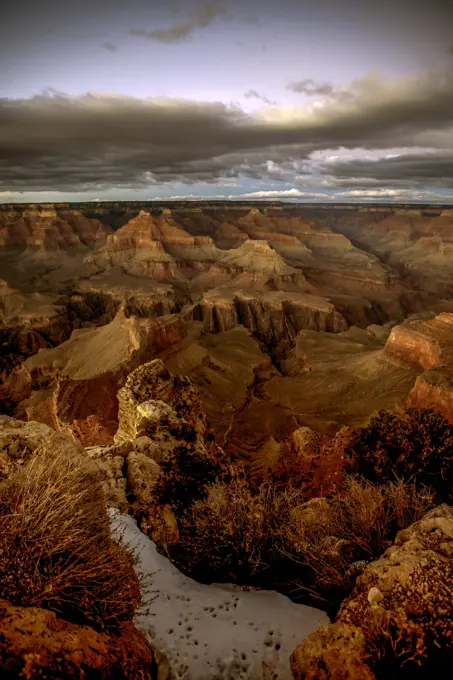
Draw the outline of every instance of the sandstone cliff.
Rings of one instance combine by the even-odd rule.
[[[0,211],[0,247],[38,249],[50,250],[75,246],[95,247],[101,245],[110,231],[99,220],[87,218],[80,211],[74,210],[57,211],[54,207],[48,207],[30,208],[26,207],[9,213]]]
[[[347,330],[348,326],[344,318],[328,300],[313,295],[294,292],[271,291],[260,294],[246,291],[231,291],[227,289],[210,291],[194,306],[193,315],[194,320],[201,320],[209,332],[224,332],[232,329],[239,325],[243,325],[264,341],[275,344],[284,339],[293,339],[301,329],[324,330],[335,333]]]
[[[148,277],[161,281],[183,281],[185,277],[181,270],[188,264],[196,269],[203,266],[203,262],[211,262],[217,259],[218,253],[210,237],[193,237],[182,229],[167,215],[157,218],[142,210],[139,215],[107,238],[105,246],[87,257],[86,262],[102,269],[120,266],[129,274]]]
[[[1,234],[0,262],[6,283],[0,290],[0,339],[2,343],[2,410],[69,431],[87,445],[110,444],[117,427],[117,393],[129,372],[141,363],[160,356],[173,373],[188,374],[197,386],[219,442],[236,454],[278,456],[282,442],[299,426],[314,426],[331,433],[341,425],[361,426],[375,409],[410,404],[435,406],[450,413],[446,317],[428,323],[420,310],[450,311],[449,302],[428,295],[401,267],[392,239],[405,244],[407,254],[417,238],[429,252],[432,238],[448,243],[452,219],[449,211],[409,211],[394,207],[345,209],[293,205],[207,204],[116,204],[6,206],[0,209]],[[380,326],[380,330],[360,335],[353,326]],[[383,352],[378,337],[385,338],[389,322],[394,330]],[[396,326],[413,310],[418,320]],[[437,286],[433,268],[427,269],[431,289]],[[439,373],[420,377],[428,369]]]
[[[183,321],[177,316],[162,317],[158,319],[132,317],[126,318],[121,309],[112,322],[98,328],[74,331],[70,339],[54,349],[45,349],[29,359],[11,374],[4,388],[5,396],[19,405],[17,413],[27,412],[29,419],[43,419],[55,428],[69,431],[86,445],[111,442],[117,427],[117,392],[133,369],[161,349],[166,348],[183,337],[185,330]]]
[[[433,318],[411,320],[393,329],[385,347],[386,354],[408,364],[416,365],[425,370],[417,378],[405,401],[406,407],[425,408],[430,408],[438,411],[452,423],[453,413],[452,407],[453,403],[453,314],[441,313]]]
[[[453,218],[450,210],[436,211],[432,216],[417,208],[409,210],[397,208],[391,211],[387,208],[371,217],[369,212],[358,209],[352,215],[348,212],[334,211],[328,218],[337,229],[364,246],[392,265],[417,288],[437,294],[450,296],[451,291]]]

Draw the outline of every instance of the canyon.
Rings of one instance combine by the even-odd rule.
[[[449,348],[453,339],[453,209],[438,207],[209,202],[161,203],[150,202],[35,205],[4,205],[0,207],[0,265],[1,411],[9,416],[42,423],[73,437],[84,446],[113,445],[118,426],[118,393],[134,369],[157,358],[173,376],[187,376],[200,394],[201,405],[218,446],[259,471],[271,470],[289,437],[305,426],[330,437],[343,427],[362,427],[380,408],[433,407],[453,422],[453,360]]]
[[[146,677],[341,678],[388,678],[379,656],[374,625],[398,624],[401,635],[412,636],[429,666],[436,656],[428,643],[431,628],[442,637],[444,628],[436,613],[448,597],[442,574],[451,568],[452,509],[445,504],[434,508],[434,492],[396,482],[381,486],[349,476],[356,434],[382,409],[409,419],[414,409],[432,409],[453,424],[453,302],[450,255],[453,238],[453,211],[442,207],[302,205],[298,204],[178,203],[0,206],[0,488],[19,489],[32,465],[61,456],[69,468],[78,459],[92,480],[112,536],[131,552],[142,597],[134,616],[108,632],[57,611],[16,602],[14,592],[0,603],[4,618],[2,653],[14,674],[24,667],[36,678],[65,659],[112,678],[122,664],[136,678],[144,667]],[[448,475],[448,424],[438,425],[446,452],[440,455]],[[377,529],[380,538],[375,549],[366,537]],[[434,608],[426,608],[421,592],[431,595]],[[413,628],[413,608],[424,624]],[[365,529],[355,537],[350,520]],[[49,502],[46,513],[62,506]]]

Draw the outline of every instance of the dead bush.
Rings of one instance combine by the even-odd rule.
[[[176,510],[178,514],[183,512],[195,501],[206,496],[206,487],[215,480],[222,470],[218,462],[206,453],[194,450],[184,445],[180,445],[174,450],[164,455],[160,462],[161,474],[154,488],[154,494],[160,505],[170,505]]]
[[[111,541],[105,503],[97,469],[92,462],[82,456],[57,451],[53,453],[41,452],[18,473],[0,487],[0,598],[21,606],[37,606],[55,611],[68,620],[88,622],[103,628],[115,627],[117,623],[131,618],[140,599],[138,582],[133,567],[132,557],[117,543]]]

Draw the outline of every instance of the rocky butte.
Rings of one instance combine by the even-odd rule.
[[[22,489],[28,465],[55,450],[84,461],[102,490],[104,521],[113,538],[122,532],[129,549],[140,553],[142,606],[114,631],[49,606],[46,599],[26,603],[10,590],[0,591],[0,662],[12,677],[43,677],[43,664],[62,677],[76,677],[58,666],[61,655],[86,662],[87,677],[113,678],[116,662],[129,669],[122,677],[207,679],[212,677],[362,680],[397,676],[407,660],[409,668],[438,668],[433,635],[449,660],[453,627],[438,620],[436,608],[448,623],[452,619],[451,588],[441,575],[451,573],[452,499],[416,480],[419,469],[449,481],[450,441],[453,461],[453,211],[448,208],[393,206],[334,206],[237,202],[154,203],[0,205],[0,513],[7,488]],[[406,481],[383,480],[379,461],[391,448],[395,457],[409,455]],[[370,476],[353,482],[344,472],[356,474],[365,457]],[[145,582],[155,571],[156,599],[150,598]],[[128,667],[127,645],[136,649],[136,664]],[[401,434],[406,426],[414,433],[410,443]],[[428,455],[444,446],[441,461]],[[389,436],[384,447],[376,432]]]

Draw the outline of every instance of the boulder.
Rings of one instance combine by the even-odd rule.
[[[128,499],[132,506],[132,511],[139,523],[140,528],[156,542],[162,544],[172,543],[178,540],[179,535],[176,517],[171,506],[160,497],[169,469],[172,475],[178,475],[178,454],[183,451],[183,457],[197,465],[202,460],[213,463],[221,451],[214,442],[205,438],[209,430],[200,402],[198,391],[187,378],[172,377],[159,358],[139,367],[129,375],[125,385],[118,393],[119,411],[119,425],[115,440],[120,445],[131,442],[133,449],[127,456],[123,475],[127,477]],[[157,492],[154,486],[159,483]]]
[[[47,449],[79,453],[84,451],[69,436],[56,432],[48,426],[37,422],[26,422],[9,417],[0,415],[0,481],[8,477],[28,461],[35,452]]]
[[[48,678],[58,680],[72,679],[99,680],[113,680],[120,677],[126,680],[155,680],[159,677],[157,662],[152,649],[144,636],[130,623],[121,623],[116,634],[109,634],[97,631],[88,626],[70,623],[58,617],[55,613],[35,607],[15,607],[4,601],[0,601],[0,675],[5,680],[13,680],[20,677],[29,680]]]
[[[128,455],[133,449],[133,443],[128,441],[118,445],[106,446],[96,446],[85,449],[90,458],[97,464],[100,470],[103,488],[108,506],[116,508],[122,511],[127,511],[129,507],[127,496],[127,479],[125,467],[125,460]]]
[[[295,680],[374,680],[375,676],[366,662],[367,657],[365,636],[360,629],[337,622],[320,628],[306,638],[302,644],[297,647],[291,658],[291,666]]]

